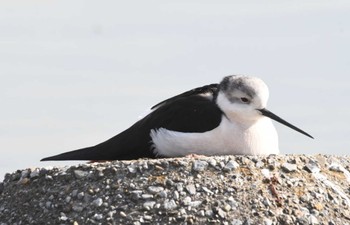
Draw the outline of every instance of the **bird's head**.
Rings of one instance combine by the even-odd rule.
[[[219,90],[216,101],[218,105],[225,114],[229,119],[231,118],[237,121],[246,122],[253,122],[258,120],[264,116],[268,117],[310,137],[310,135],[298,128],[279,117],[266,109],[267,103],[269,96],[269,91],[267,85],[260,79],[255,77],[247,76],[235,75],[224,77],[219,86]]]

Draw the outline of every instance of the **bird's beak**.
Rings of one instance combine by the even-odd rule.
[[[300,129],[284,120],[278,116],[268,110],[264,108],[265,109],[258,109],[262,114],[263,115],[272,119],[280,123],[285,125],[286,126],[291,128],[311,138],[313,138],[312,136]]]

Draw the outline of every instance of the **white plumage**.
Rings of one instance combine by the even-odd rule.
[[[224,113],[219,126],[212,130],[201,133],[186,133],[168,130],[164,128],[150,130],[155,154],[167,157],[182,156],[191,154],[210,155],[245,154],[252,155],[275,154],[279,154],[278,143],[278,136],[270,118],[264,116],[256,109],[263,109],[266,107],[269,94],[268,89],[264,82],[260,78],[241,76],[232,76],[229,81],[228,90],[220,90],[217,97],[216,102],[219,107]],[[241,82],[234,82],[239,80]]]

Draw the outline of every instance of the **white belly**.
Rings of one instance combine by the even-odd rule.
[[[279,153],[278,146],[278,140],[277,133],[270,119],[265,117],[262,117],[254,123],[249,125],[239,124],[229,121],[224,115],[219,126],[213,130],[202,133],[186,133],[168,130],[163,128],[152,130],[150,134],[152,139],[154,151],[157,155],[168,157],[175,157],[184,156],[189,154],[210,155],[254,155],[277,154]]]

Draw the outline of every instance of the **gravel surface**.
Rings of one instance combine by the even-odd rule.
[[[276,224],[350,224],[350,157],[343,157],[320,155],[281,155],[267,157],[245,156],[234,156],[162,159],[154,160],[143,159],[131,161],[117,161],[102,163],[85,164],[63,168],[36,168],[21,170],[6,175],[4,181],[0,185],[0,225],[29,224],[70,224],[74,225],[89,224],[226,224],[238,225],[259,224],[269,225]]]

